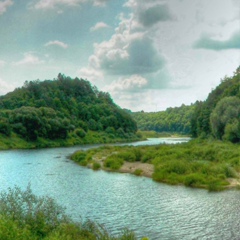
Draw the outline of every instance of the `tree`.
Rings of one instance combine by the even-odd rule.
[[[219,101],[217,105],[211,114],[210,118],[210,122],[213,135],[217,138],[219,139],[223,139],[224,134],[225,135],[225,139],[229,140],[236,141],[236,139],[239,134],[238,130],[239,130],[238,126],[240,121],[240,99],[236,97],[225,97]]]

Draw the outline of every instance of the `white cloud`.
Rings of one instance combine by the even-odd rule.
[[[105,6],[107,2],[111,1],[109,0],[93,0],[93,5],[96,6]]]
[[[102,22],[98,22],[97,24],[96,22],[96,25],[90,28],[90,31],[96,31],[100,29],[109,28],[109,27],[106,23]]]
[[[84,67],[86,68],[82,68],[77,72],[79,73],[77,73],[80,78],[86,79],[92,82],[98,82],[103,80],[103,74],[101,72],[89,67]]]
[[[0,95],[2,95],[8,93],[8,92],[13,90],[14,88],[15,87],[11,84],[10,84],[6,81],[4,81],[1,77],[0,80]]]
[[[69,6],[71,7],[78,6],[83,3],[87,1],[88,0],[39,0],[38,2],[34,4],[34,8],[37,9],[52,9],[58,6]]]
[[[123,79],[121,78],[116,81],[113,82],[108,86],[106,88],[108,91],[113,92],[125,91],[132,92],[138,91],[146,87],[148,83],[148,80],[143,77],[139,75],[133,75],[128,78]]]
[[[38,59],[40,58],[34,55],[34,54],[30,52],[31,53],[26,53],[24,54],[24,58],[21,60],[17,62],[14,62],[14,65],[18,66],[25,65],[37,65],[45,63],[43,62],[45,61]]]
[[[109,74],[118,75],[128,75],[144,73],[154,72],[162,68],[164,64],[164,60],[156,48],[154,43],[152,39],[149,35],[146,29],[139,31],[132,31],[132,23],[133,17],[131,17],[126,19],[121,16],[119,25],[116,29],[110,40],[95,44],[94,48],[95,50],[93,55],[89,58],[89,62],[90,66],[94,68],[99,69]]]
[[[13,1],[11,0],[7,0],[3,1],[0,1],[0,15],[1,15],[6,12],[8,7],[12,5],[13,5]]]
[[[47,46],[57,46],[65,49],[69,47],[68,46],[66,43],[56,40],[54,41],[50,41],[43,46],[49,47]]]
[[[60,6],[64,6],[71,7],[80,6],[85,3],[90,3],[94,5],[95,6],[101,6],[99,7],[105,6],[108,1],[111,1],[109,0],[37,0],[39,1],[32,2],[31,5],[36,9],[53,9]]]

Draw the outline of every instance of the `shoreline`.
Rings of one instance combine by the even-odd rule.
[[[94,161],[99,163],[101,167],[99,169],[95,170],[93,168],[93,164],[91,163],[86,166],[87,167],[95,171],[100,170],[102,170],[108,172],[125,173],[132,174],[137,176],[150,178],[153,179],[152,176],[152,175],[154,172],[154,166],[153,164],[138,162],[129,162],[125,161],[123,165],[117,170],[113,170],[106,168],[103,166],[104,158],[102,159],[94,159],[96,160]],[[240,189],[240,179],[238,178],[228,178],[227,180],[229,183],[230,184],[226,186],[222,189],[224,190],[233,189]],[[161,183],[162,183],[170,185],[170,184],[162,182],[158,182]],[[185,186],[182,184],[178,184],[183,186]],[[197,187],[192,187],[195,188],[199,188]],[[204,186],[203,189],[206,189]],[[137,170],[138,172],[138,173],[136,172]]]

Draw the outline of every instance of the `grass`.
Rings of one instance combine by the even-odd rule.
[[[205,188],[211,191],[216,191],[224,189],[229,185],[228,178],[238,178],[240,170],[240,145],[227,142],[204,140],[193,140],[187,143],[171,145],[164,144],[153,146],[141,146],[137,147],[129,146],[108,146],[90,150],[85,152],[85,159],[89,164],[95,159],[101,159],[105,168],[116,171],[120,168],[125,161],[132,162],[139,161],[145,163],[149,163],[154,165],[154,171],[152,178],[156,181],[171,184],[181,184],[190,187]],[[74,161],[75,156],[80,153],[76,153],[71,156]],[[138,170],[135,174],[141,174]]]
[[[189,135],[184,135],[179,133],[169,132],[164,132],[148,131],[144,131],[138,130],[137,133],[139,137],[140,135],[143,139],[150,138],[156,138],[173,137],[185,137]]]
[[[12,133],[10,137],[8,137],[2,134],[0,134],[0,150],[15,149],[26,149],[45,148],[54,147],[71,146],[83,144],[111,143],[122,142],[135,141],[139,140],[139,136],[138,138],[137,135],[129,135],[128,137],[122,138],[116,136],[111,134],[112,135],[105,133],[107,132],[100,132],[88,131],[86,135],[83,137],[78,136],[75,132],[73,132],[69,133],[67,138],[65,139],[57,139],[53,140],[49,139],[45,139],[40,137],[35,141],[31,142],[24,139],[14,133]]]
[[[47,197],[39,197],[33,194],[29,186],[25,191],[17,187],[16,187],[0,194],[0,239],[7,240],[138,240],[133,232],[124,228],[122,233],[117,236],[113,236],[101,225],[89,220],[82,222],[74,222],[65,214],[65,210],[52,199]]]

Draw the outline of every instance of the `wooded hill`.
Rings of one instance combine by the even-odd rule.
[[[108,93],[102,92],[85,80],[76,78],[72,79],[61,74],[59,74],[57,79],[41,81],[26,81],[23,87],[15,89],[14,91],[0,97],[0,135],[10,136],[13,134],[30,141],[35,141],[39,138],[49,139],[53,140],[58,139],[65,139],[71,136],[76,138],[83,139],[89,131],[98,133],[103,132],[111,138],[120,138],[124,139],[134,137],[137,127],[135,122],[130,115],[115,104]]]
[[[197,102],[196,108],[192,118],[191,125],[192,133],[193,137],[205,137],[212,136],[217,139],[230,141],[233,142],[240,142],[240,66],[238,68],[232,77],[226,77],[221,81],[220,85],[215,88],[209,95],[205,102]]]
[[[138,128],[141,130],[172,133],[189,134],[191,133],[191,120],[195,107],[195,105],[188,106],[184,105],[180,106],[182,107],[168,108],[167,107],[166,111],[154,112],[136,112],[132,113],[133,118],[136,120]]]
[[[182,105],[181,107],[169,108],[165,111],[155,112],[138,112],[132,113],[133,118],[136,120],[138,128],[141,130],[152,130],[158,132],[176,133],[185,134],[191,134],[194,138],[199,137],[203,138],[212,137],[217,139],[230,141],[233,142],[240,142],[240,66],[232,77],[226,77],[222,80],[220,85],[215,88],[209,95],[206,101],[199,101],[189,106]]]

